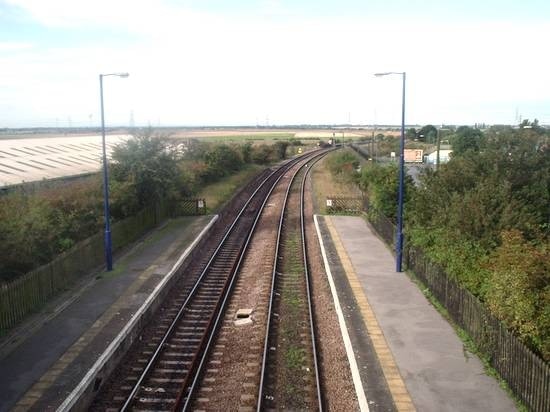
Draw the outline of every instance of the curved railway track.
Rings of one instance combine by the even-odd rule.
[[[285,198],[285,204],[280,217],[271,288],[258,398],[257,410],[323,410],[323,401],[321,392],[312,302],[304,217],[304,198],[306,177],[311,166],[322,156],[318,156],[308,164],[304,164],[293,176],[293,181],[288,187]]]
[[[246,203],[221,239],[213,252],[201,257],[199,264],[204,267],[198,275],[190,276],[194,280],[190,284],[175,292],[143,334],[140,342],[132,348],[128,358],[115,373],[108,388],[104,389],[92,406],[91,410],[178,410],[187,408],[200,371],[218,324],[237,272],[261,211],[275,185],[294,164],[305,159],[301,158],[288,162],[265,178]]]

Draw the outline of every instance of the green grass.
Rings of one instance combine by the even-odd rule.
[[[272,142],[279,140],[286,140],[294,137],[295,133],[260,133],[258,134],[230,135],[224,136],[223,135],[217,136],[206,136],[194,137],[198,140],[206,141],[211,142],[222,142],[227,143],[232,142],[236,143],[257,142],[265,143]]]
[[[237,190],[243,186],[264,169],[264,166],[250,165],[241,171],[233,175],[226,177],[215,183],[205,186],[196,196],[196,197],[205,199],[208,213],[215,213],[220,210],[223,205],[232,197]]]
[[[300,370],[304,364],[304,349],[292,346],[288,348],[285,354],[285,359],[286,367],[291,370]]]

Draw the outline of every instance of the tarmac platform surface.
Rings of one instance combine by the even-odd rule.
[[[161,280],[165,277],[184,251],[213,218],[213,216],[175,218],[150,233],[122,256],[115,256],[114,271],[94,274],[16,329],[0,340],[0,411],[17,410],[47,411],[56,409],[79,382]]]
[[[334,273],[342,275],[334,280],[340,292],[349,286],[353,292],[353,299],[348,299],[342,306],[349,308],[351,313],[345,318],[349,331],[361,327],[357,322],[362,323],[369,336],[397,410],[444,411],[516,411],[515,404],[494,378],[487,375],[478,357],[468,352],[452,327],[434,308],[407,274],[395,272],[395,260],[389,249],[362,217],[334,216],[321,218],[322,238],[330,238],[329,246],[338,250],[330,263]],[[369,400],[369,383],[365,382],[368,404],[377,404]],[[355,354],[361,354],[361,348],[354,348]],[[358,367],[362,367],[362,359],[358,359]]]

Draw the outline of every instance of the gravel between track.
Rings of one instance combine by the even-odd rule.
[[[259,230],[254,236],[245,259],[225,316],[223,325],[217,338],[208,363],[207,370],[200,383],[200,388],[194,402],[194,409],[212,411],[238,411],[255,410],[259,383],[266,320],[266,315],[276,238],[276,231],[285,189],[279,188],[273,192],[272,197],[263,212],[258,225]],[[316,327],[321,372],[322,390],[327,411],[349,411],[358,410],[358,405],[329,285],[326,276],[313,220],[313,211],[310,181],[306,186],[306,225]],[[246,308],[253,309],[252,316],[253,324],[235,326],[236,310]]]
[[[330,288],[325,271],[318,239],[313,218],[313,203],[310,174],[306,183],[306,192],[305,205],[307,246],[309,259],[317,342],[321,380],[321,386],[324,396],[326,410],[331,411],[354,411],[359,410],[357,399],[338,321]]]

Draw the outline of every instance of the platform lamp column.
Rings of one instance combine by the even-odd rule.
[[[406,79],[406,72],[386,72],[382,73],[376,73],[375,76],[378,77],[389,75],[402,75],[402,106],[401,127],[400,144],[399,167],[398,205],[397,206],[397,223],[395,248],[396,258],[396,271],[401,273],[402,269],[403,240],[403,214],[404,192],[404,156],[405,134],[405,101]]]
[[[111,271],[113,267],[111,231],[110,224],[109,194],[108,183],[108,167],[106,149],[105,124],[104,117],[103,86],[103,77],[110,76],[115,76],[125,78],[130,75],[127,73],[111,73],[107,74],[99,74],[100,92],[101,118],[102,144],[103,172],[104,209],[105,228],[104,235],[104,246],[107,271]]]

